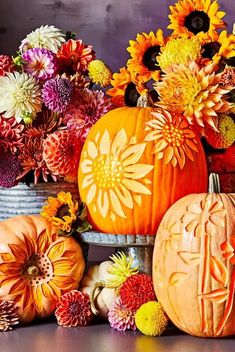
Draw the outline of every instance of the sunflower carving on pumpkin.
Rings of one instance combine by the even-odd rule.
[[[95,136],[94,140],[88,142],[84,158],[80,166],[82,172],[85,176],[81,185],[82,189],[87,188],[86,199],[86,203],[92,206],[94,210],[99,212],[104,219],[109,214],[114,221],[117,216],[126,219],[125,208],[133,209],[134,201],[141,206],[141,199],[142,195],[150,195],[151,191],[145,186],[152,181],[144,177],[153,169],[153,165],[138,163],[145,150],[146,143],[138,143],[137,145],[134,137],[129,139],[124,128],[115,135],[112,141],[109,131],[106,129],[102,135],[98,132]]]

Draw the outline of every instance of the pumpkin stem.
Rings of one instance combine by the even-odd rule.
[[[39,270],[37,266],[31,265],[33,266],[29,266],[27,270],[29,276],[33,276],[34,277],[38,275],[39,274]]]
[[[99,313],[100,312],[96,309],[95,304],[95,299],[102,290],[102,289],[107,286],[106,285],[104,281],[99,281],[98,283],[97,281],[93,288],[91,292],[90,298],[91,304],[91,309],[93,313],[93,314],[98,315]]]
[[[215,173],[211,173],[209,177],[209,185],[208,192],[211,193],[220,193],[220,184],[219,175]]]
[[[154,105],[152,100],[149,94],[148,95],[147,93],[142,95],[138,98],[137,103],[137,107],[150,107]]]

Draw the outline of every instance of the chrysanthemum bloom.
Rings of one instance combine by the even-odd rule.
[[[155,86],[157,92],[161,98],[161,101],[157,103],[157,105],[174,112],[183,114],[190,124],[196,125],[202,132],[204,127],[207,124],[216,130],[217,126],[217,117],[219,113],[226,112],[230,107],[229,102],[225,99],[224,95],[228,93],[232,90],[232,86],[224,86],[220,85],[220,75],[214,73],[214,65],[209,65],[200,69],[200,67],[193,61],[189,66],[181,65],[174,68],[174,72],[167,73],[163,78],[161,82],[157,82]]]
[[[57,52],[60,47],[65,41],[65,36],[61,31],[61,30],[53,26],[46,25],[38,28],[27,35],[25,39],[21,42],[20,49],[20,51],[24,51],[29,49],[32,48],[42,48],[50,50],[55,53]]]
[[[112,328],[121,331],[131,330],[135,331],[136,330],[135,319],[135,315],[133,311],[123,305],[120,298],[116,298],[118,299],[115,299],[110,308],[108,314],[108,320]]]
[[[2,116],[0,116],[0,142],[1,148],[5,151],[9,151],[13,154],[15,154],[18,149],[22,147],[23,147],[22,138],[23,138],[22,133],[24,129],[24,125],[22,124],[18,124],[14,118],[7,119]]]
[[[107,91],[106,94],[112,97],[111,101],[116,107],[125,105],[133,107],[137,106],[137,101],[141,94],[147,92],[147,90],[144,84],[138,80],[135,76],[131,76],[130,72],[123,66],[118,73],[114,73],[111,82],[112,88]]]
[[[90,299],[88,294],[75,290],[69,292],[62,295],[58,303],[56,308],[55,315],[57,319],[58,324],[64,327],[69,327],[84,326],[88,325],[93,318],[93,314],[91,310],[90,303]]]
[[[88,89],[81,90],[76,90],[69,105],[68,106],[63,116],[63,120],[70,130],[77,132],[76,133],[83,144],[91,128],[98,120],[102,116],[111,109],[111,105],[110,100],[106,98],[104,92],[96,90],[92,91]]]
[[[211,32],[219,28],[225,27],[225,23],[222,19],[226,13],[219,11],[219,5],[217,1],[207,0],[179,0],[174,6],[170,6],[171,15],[169,15],[170,25],[166,28],[172,29],[174,35],[178,35],[185,34],[189,36],[196,35],[201,32]]]
[[[78,167],[81,151],[82,146],[80,141],[76,134],[70,131],[64,130],[60,130],[62,131],[57,131],[49,135],[43,143],[43,159],[46,163],[47,167],[56,175],[65,176],[70,175],[72,178],[72,175],[75,183],[77,179],[77,173]]]
[[[4,76],[7,72],[12,72],[14,69],[12,58],[7,55],[0,55],[0,76]]]
[[[18,183],[17,178],[20,174],[21,170],[21,164],[19,160],[17,155],[13,155],[9,152],[4,152],[4,151],[0,149],[0,186],[6,188],[10,188],[14,186]]]
[[[21,73],[15,72],[13,73],[7,73],[5,77],[0,77],[0,113],[4,113],[3,116],[7,118],[15,117],[18,123],[29,113],[33,118],[41,109],[42,104],[41,91],[40,87],[35,78],[31,76],[26,73]]]
[[[136,41],[130,40],[129,43],[130,45],[127,49],[131,56],[131,59],[129,59],[127,65],[128,69],[133,76],[138,76],[138,80],[142,82],[147,82],[151,79],[158,81],[160,77],[160,70],[157,61],[157,57],[160,53],[161,47],[165,45],[165,42],[162,30],[159,29],[155,35],[152,31],[148,34],[144,32],[137,35]]]
[[[41,81],[44,81],[49,79],[55,76],[57,71],[57,61],[56,56],[53,52],[46,49],[34,48],[33,48],[26,51],[22,54],[22,58],[24,61],[24,70],[30,75]]]
[[[77,72],[77,71],[82,72],[86,71],[90,62],[95,59],[95,53],[92,46],[83,44],[82,40],[75,40],[71,39],[63,44],[57,54],[57,57],[60,68],[60,72],[65,72],[70,74]]]
[[[225,30],[220,33],[214,32],[203,34],[205,33],[199,33],[201,34],[197,36],[200,41],[202,46],[202,53],[201,51],[202,58],[208,61],[208,63],[213,62],[217,64],[219,64],[221,60],[225,60],[235,56],[235,35],[231,34],[228,34],[226,30]]]
[[[47,201],[45,206],[43,206],[41,214],[44,217],[55,226],[58,230],[62,230],[64,232],[70,233],[72,229],[72,225],[76,218],[77,213],[78,209],[78,203],[73,201],[71,193],[67,192],[59,192],[56,197],[49,197]]]
[[[175,64],[183,64],[187,65],[191,61],[196,61],[201,55],[201,45],[197,37],[189,38],[185,36],[179,38],[173,38],[167,42],[166,46],[162,48],[162,52],[157,58],[158,63],[161,69],[164,71],[170,70]]]
[[[227,148],[232,145],[235,141],[235,123],[233,119],[229,116],[223,114],[218,117],[218,132],[215,131],[209,128],[208,127],[205,131],[205,137],[208,143],[213,147],[218,149]]]
[[[164,332],[166,328],[168,323],[168,319],[160,302],[152,301],[151,301],[142,305],[137,311],[135,315],[135,322],[138,329],[139,330],[144,334],[150,336],[159,336]]]
[[[149,301],[152,301],[156,299],[153,287],[152,279],[150,275],[144,274],[136,274],[127,278],[120,288],[120,297],[123,304],[125,306],[131,310],[135,311],[143,304]]]
[[[88,67],[88,71],[90,79],[96,84],[98,84],[102,87],[106,87],[109,85],[110,85],[112,77],[112,72],[110,68],[101,60],[93,60],[89,63]]]
[[[46,81],[44,85],[43,84],[42,95],[43,101],[48,108],[54,112],[56,112],[61,113],[65,111],[71,99],[73,90],[73,85],[68,79],[62,78],[53,78],[47,81]]]

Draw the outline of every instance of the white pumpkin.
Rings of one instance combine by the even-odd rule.
[[[113,261],[105,261],[100,264],[90,267],[85,275],[82,280],[80,290],[87,293],[90,297],[91,301],[91,308],[94,314],[99,316],[105,319],[107,319],[109,309],[114,301],[117,297],[117,294],[115,289],[105,287],[107,279],[112,278],[112,275],[108,273],[108,269],[113,265]]]

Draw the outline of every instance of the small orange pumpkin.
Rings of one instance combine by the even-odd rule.
[[[83,274],[84,268],[84,261],[81,249],[76,240],[71,237],[58,237],[56,233],[56,229],[41,216],[31,215],[24,215],[8,219],[4,221],[0,222],[0,298],[6,300],[14,300],[17,305],[21,322],[25,323],[37,318],[44,318],[52,314],[61,295],[69,291],[77,288]]]
[[[153,280],[156,295],[169,317],[178,328],[194,336],[211,337],[221,337],[235,334],[235,205],[235,194],[210,193],[212,194],[193,194],[185,196],[174,204],[166,213],[159,227],[155,242],[153,257]]]
[[[104,115],[92,128],[84,145],[81,156],[78,177],[81,200],[86,203],[88,208],[91,222],[94,228],[107,233],[134,234],[155,234],[161,219],[167,209],[177,200],[187,194],[194,192],[204,192],[207,188],[207,170],[204,152],[199,137],[189,126],[188,122],[180,115],[175,115],[163,110],[154,110],[148,107],[140,108],[121,107],[113,110]]]

